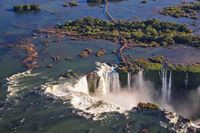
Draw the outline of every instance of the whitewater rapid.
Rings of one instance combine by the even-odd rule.
[[[19,93],[22,92],[28,88],[31,88],[32,86],[31,84],[27,83],[29,79],[30,81],[31,79],[32,78],[40,75],[40,73],[32,73],[32,71],[31,70],[27,70],[27,71],[20,73],[15,74],[7,78],[6,77],[7,83],[6,82],[7,90],[7,99],[17,96],[18,96]]]
[[[43,91],[45,95],[50,95],[54,97],[58,97],[65,101],[69,101],[71,103],[72,107],[76,109],[81,110],[86,113],[88,113],[94,115],[93,121],[94,120],[98,120],[99,117],[101,113],[110,112],[116,112],[123,113],[127,110],[126,109],[118,105],[103,100],[96,97],[90,96],[90,95],[87,78],[86,76],[81,76],[80,78],[74,79],[70,81],[69,80],[63,81],[57,84],[52,83],[54,84],[48,83],[47,84],[40,86]],[[100,95],[104,95],[111,91],[111,88],[120,88],[119,81],[119,78],[114,78],[116,77],[120,77],[114,72],[114,68],[107,65],[108,64],[102,63],[104,64],[97,63],[97,70],[94,72],[98,75],[100,79],[98,84],[99,84],[97,88],[95,88],[95,94],[99,93]],[[118,84],[115,84],[115,82],[118,82]]]

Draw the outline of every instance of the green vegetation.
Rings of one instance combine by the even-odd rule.
[[[159,108],[159,106],[155,104],[151,103],[139,103],[137,107],[142,109],[153,110],[158,110]]]
[[[149,60],[153,63],[162,63],[164,59],[164,57],[162,56],[152,56],[154,57],[150,57]]]
[[[196,64],[192,65],[171,65],[171,69],[177,71],[191,72],[196,73],[200,73],[200,64]]]
[[[140,66],[141,64],[142,68],[152,70],[161,70],[163,67],[163,65],[159,63],[143,62],[140,62]]]
[[[193,19],[197,19],[198,17],[198,11],[200,11],[200,2],[195,2],[197,3],[189,3],[182,5],[175,6],[171,7],[167,7],[160,11],[160,13],[167,16],[167,15],[170,16],[178,18],[183,17],[191,18]]]
[[[144,69],[153,70],[158,70],[158,71],[162,69],[163,67],[164,66],[160,63],[162,62],[160,58],[162,57],[158,56],[159,57],[156,56],[154,57],[152,57],[148,59],[143,58],[137,59],[134,60],[134,63],[138,65],[136,66],[138,66]]]
[[[128,58],[128,60],[127,65],[123,64],[120,64],[118,68],[118,71],[121,72],[125,72],[125,73],[129,71],[136,72],[141,68],[147,70],[152,70],[159,71],[163,69],[164,68],[176,71],[180,71],[196,73],[200,73],[200,64],[187,65],[179,64],[173,64],[166,61],[165,60],[163,56],[152,56],[154,57],[146,58]]]
[[[135,46],[149,47],[166,46],[168,45],[177,43],[178,44],[185,44],[197,47],[200,47],[200,36],[194,35],[193,35],[191,30],[185,25],[178,24],[171,22],[162,22],[156,19],[153,19],[139,22],[135,22],[119,21],[116,23],[114,23],[99,19],[90,17],[85,17],[85,18],[67,22],[63,25],[57,27],[60,29],[70,34],[68,35],[75,36],[81,38],[87,38],[104,39],[113,41],[117,40],[120,36],[123,36],[127,41],[131,43]]]
[[[62,75],[62,77],[69,78],[77,78],[78,76],[78,74],[72,71],[68,71]]]
[[[15,5],[14,4],[13,9],[15,12],[26,11],[36,11],[40,10],[40,6],[37,4],[29,4],[25,5]]]
[[[77,1],[74,0],[68,3],[70,7],[71,6],[78,6],[78,5]]]
[[[124,72],[126,73],[130,71],[133,72],[138,72],[141,68],[147,70],[154,70],[159,71],[163,69],[164,57],[162,56],[152,56],[154,57],[146,58],[133,58],[129,57],[127,61],[127,64],[119,64],[118,69],[119,72]]]

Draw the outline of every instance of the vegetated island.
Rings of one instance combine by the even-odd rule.
[[[40,8],[39,4],[26,4],[22,5],[14,5],[13,7],[13,11],[18,12],[32,11],[39,11],[40,9]]]
[[[140,70],[140,68],[142,68],[146,70],[151,70],[160,71],[165,68],[166,69],[177,71],[189,72],[196,73],[200,73],[200,63],[192,64],[188,65],[180,64],[173,64],[168,61],[164,56],[151,56],[153,57],[145,58],[141,58],[125,57],[126,61],[126,64],[124,63],[119,64],[118,71],[121,72],[135,72]]]
[[[63,7],[68,7],[68,6],[72,7],[77,6],[79,5],[77,1],[75,0],[73,0],[67,3],[65,3],[64,2]]]
[[[178,18],[183,17],[194,19],[198,19],[199,17],[198,18],[198,13],[200,10],[200,2],[193,2],[185,4],[182,5],[178,5],[170,7],[166,7],[160,11],[160,14],[167,15],[165,16],[170,16]]]
[[[132,22],[124,21],[119,21],[115,23],[95,18],[89,17],[85,17],[85,18],[72,21],[68,21],[63,25],[58,25],[54,32],[65,34],[79,38],[103,39],[107,40],[116,41],[121,37],[125,38],[132,46],[151,47],[166,46],[174,44],[184,44],[196,47],[200,47],[200,36],[192,34],[192,30],[191,30],[185,25],[175,23],[171,22],[162,22],[156,19],[152,19],[144,21],[136,21]]]

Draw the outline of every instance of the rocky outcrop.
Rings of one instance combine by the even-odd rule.
[[[175,113],[171,112],[168,111],[164,109],[160,109],[157,105],[150,103],[139,103],[138,106],[133,108],[129,113],[129,114],[133,114],[147,116],[152,117],[150,118],[156,122],[156,123],[174,133],[198,133],[200,132],[200,128],[199,128],[192,123],[191,120],[190,120],[179,115]]]
[[[101,50],[97,51],[96,55],[97,57],[101,57],[105,55],[106,51],[105,49],[99,49]]]
[[[87,75],[88,86],[89,88],[89,92],[94,93],[95,91],[95,89],[97,89],[99,85],[100,78],[96,72],[92,72],[88,74]]]
[[[27,68],[32,69],[36,68],[38,67],[37,62],[38,58],[38,54],[36,46],[32,43],[31,42],[30,40],[26,40],[24,41],[18,42],[20,43],[16,45],[16,47],[21,49],[25,51],[27,54],[25,58],[23,59],[22,64],[24,64]]]
[[[91,54],[92,50],[88,48],[87,48],[82,51],[81,52],[79,55],[81,56],[79,57],[87,57]]]

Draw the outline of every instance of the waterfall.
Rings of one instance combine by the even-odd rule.
[[[168,71],[164,69],[162,71],[162,80],[161,78],[162,82],[162,98],[163,102],[169,102],[170,101],[171,93],[172,79],[172,71],[169,71],[169,75],[168,76]]]
[[[186,72],[185,79],[185,90],[187,88],[188,84],[188,72]]]
[[[83,77],[79,79],[77,83],[75,83],[73,87],[73,91],[82,92],[86,94],[90,93],[89,92],[89,89],[86,76],[83,76]]]
[[[98,87],[95,89],[95,93],[99,95],[100,93],[100,95],[104,95],[111,91],[115,91],[120,89],[119,75],[115,70],[115,67],[111,67],[108,65],[104,63],[97,63],[97,70],[96,72],[99,78],[100,78],[99,81]]]
[[[139,71],[138,76],[138,82],[139,80],[138,85],[139,88],[143,88],[144,86],[143,79],[144,81],[143,75],[143,71]]]
[[[121,88],[119,78],[119,74],[120,73],[116,72],[116,67],[112,67],[104,63],[97,63],[97,70],[88,74],[87,75],[87,80],[90,92],[96,95],[104,95],[112,91],[115,92],[120,91]]]
[[[167,85],[166,87],[167,77],[166,79],[167,75],[167,71],[163,69],[162,72],[162,100],[165,101],[166,101],[166,93]]]
[[[48,83],[44,85],[41,86],[42,89],[46,91],[44,92],[47,93],[53,94],[57,96],[65,96],[70,94],[68,93],[77,92],[87,94],[89,94],[89,90],[86,76],[82,76],[84,77],[80,77],[80,78],[75,80],[74,82],[74,80],[70,82],[71,81],[60,81],[60,82],[55,84],[54,82],[50,83]]]
[[[127,84],[129,91],[131,88],[131,73],[128,72],[127,75]]]
[[[168,84],[168,91],[167,95],[168,101],[170,101],[171,93],[172,79],[172,71],[170,70],[169,80],[167,81],[169,81]]]
[[[103,72],[99,72],[98,74],[100,78],[99,84],[96,90],[95,89],[95,93],[102,94],[102,95],[105,94],[110,91],[110,79],[108,73],[105,71],[101,71]]]
[[[121,86],[120,88],[119,74],[118,72],[112,71],[114,72],[110,73],[110,91],[117,92],[115,91],[120,91]]]
[[[137,90],[144,89],[144,80],[143,75],[144,75],[143,71],[139,71],[136,76],[135,74],[134,77],[131,79],[129,79],[130,81],[128,81],[130,84],[131,81],[132,80],[133,80],[133,83],[131,89],[132,87],[135,91],[135,88]]]

